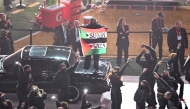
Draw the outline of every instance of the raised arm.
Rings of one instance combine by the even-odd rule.
[[[156,53],[154,49],[150,46],[145,45],[145,48],[149,50],[153,60],[156,62],[157,60]]]
[[[120,76],[123,74],[130,60],[130,58],[128,58],[127,62],[123,65],[118,74]]]
[[[80,61],[80,56],[77,57],[77,62],[74,62],[76,63],[65,70],[70,73],[71,73],[75,70],[78,65],[78,64]]]

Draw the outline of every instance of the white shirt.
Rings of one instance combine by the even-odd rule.
[[[79,42],[80,40],[80,28],[75,27],[75,32],[76,38],[76,42]],[[78,31],[78,35],[77,33]]]

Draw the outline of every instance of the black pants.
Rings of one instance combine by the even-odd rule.
[[[144,103],[140,103],[138,106],[136,103],[136,109],[145,109],[145,102],[142,102]]]
[[[73,50],[76,52],[77,52],[77,48],[78,50],[79,48],[80,56],[83,56],[82,50],[80,42],[76,42],[76,43],[72,45]]]
[[[148,104],[148,106],[154,106],[158,103],[156,101],[154,87],[155,83],[155,79],[151,80],[152,81],[148,80],[147,81],[149,84],[152,91],[152,94],[148,96],[147,97],[146,101]],[[146,79],[145,78],[145,80],[146,80]]]
[[[60,89],[60,92],[58,92],[58,101],[63,102],[61,101],[69,102],[70,93],[69,88],[65,88],[67,89]]]
[[[177,78],[178,77],[174,77],[176,80],[180,85],[180,87],[179,98],[183,98],[184,85],[184,84],[183,80],[179,77]]]
[[[28,105],[27,94],[29,93],[25,92],[22,92],[17,89],[16,88],[16,92],[19,102],[19,106],[18,104],[17,109],[21,109],[20,108],[23,102],[25,102],[25,104],[24,109],[28,109]]]
[[[166,107],[168,103],[167,99],[164,98],[164,95],[158,94],[157,93],[157,97],[159,105],[159,109],[165,109],[165,107]]]
[[[4,6],[9,6],[11,4],[11,0],[3,0]]]
[[[162,42],[163,44],[163,39],[162,35],[159,35],[155,36],[157,35],[152,35],[152,46],[155,50],[157,44],[158,44],[159,52],[159,57],[161,60],[162,56],[162,44],[163,46]]]
[[[90,68],[91,62],[91,55],[87,56],[85,56],[84,68],[83,66],[83,68],[88,70]],[[99,61],[100,55],[93,55],[94,61],[94,68],[95,70],[99,70]]]
[[[120,88],[116,89],[112,88],[111,91],[111,101],[112,99],[111,109],[121,109],[122,97],[121,91]]]
[[[184,71],[184,66],[183,68],[185,61],[184,56],[185,52],[185,48],[183,47],[182,46],[179,50],[179,55],[180,67],[181,71]],[[175,54],[177,50],[174,50]]]
[[[128,58],[128,47],[122,46],[124,47],[118,47],[117,52],[117,65],[119,66],[121,64],[122,54],[122,48],[124,52],[124,56],[125,62],[126,62]]]

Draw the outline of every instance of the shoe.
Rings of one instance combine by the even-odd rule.
[[[101,73],[101,71],[99,70],[95,70],[96,73]]]
[[[84,74],[87,74],[87,69],[84,69]]]
[[[186,101],[182,98],[180,98],[181,101]]]

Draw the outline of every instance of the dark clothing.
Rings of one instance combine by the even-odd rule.
[[[1,50],[0,54],[3,55],[10,55],[11,53],[11,44],[9,38],[5,36],[6,37],[1,37],[0,40],[0,47],[1,49],[0,52]]]
[[[169,60],[167,64],[167,68],[169,72],[170,75],[175,78],[180,85],[180,90],[179,97],[182,98],[183,98],[184,83],[182,79],[181,78],[180,79],[181,75],[179,71],[178,62],[179,53],[179,49],[177,49],[177,52],[175,57],[174,58],[174,59]]]
[[[78,47],[80,54],[80,56],[83,56],[81,45],[80,40],[80,28],[75,29],[77,28],[72,28],[70,31],[71,43],[72,47],[75,52],[76,52]]]
[[[12,33],[10,32],[10,28],[14,28],[13,27],[10,23],[6,24],[8,25],[6,26],[5,27],[6,21],[0,21],[0,29],[4,29],[7,30],[8,36],[7,35],[8,39],[9,37],[11,49],[11,53],[14,53],[14,44],[13,46],[14,42],[12,38]]]
[[[16,89],[16,93],[19,101],[19,105],[18,103],[17,109],[19,109],[21,106],[24,101],[25,103],[24,109],[28,109],[28,102],[27,98],[28,92],[21,92],[20,90]]]
[[[110,78],[110,82],[112,86],[111,89],[111,97],[112,103],[111,108],[114,109],[119,109],[121,108],[122,98],[120,87],[123,86],[123,83],[120,79],[120,78],[124,72],[124,71],[126,68],[128,64],[126,62],[121,69],[117,74],[112,74]]]
[[[18,77],[19,78],[16,88],[17,94],[19,101],[19,106],[18,104],[17,108],[20,108],[22,103],[25,102],[25,106],[24,109],[27,109],[28,108],[27,95],[30,89],[29,87],[28,89],[28,85],[32,85],[33,81],[32,76],[30,73],[26,73],[23,68],[22,65],[20,68],[19,66]]]
[[[124,51],[125,63],[127,61],[128,55],[129,40],[128,37],[129,33],[126,33],[126,31],[129,31],[129,27],[130,26],[126,25],[125,24],[124,29],[123,31],[122,27],[118,26],[117,29],[117,36],[118,34],[116,45],[118,47],[117,54],[117,64],[120,65],[121,64],[122,54],[122,48]]]
[[[188,56],[184,65],[184,66],[186,73],[185,79],[190,83],[190,66],[189,68],[190,64],[190,55],[188,55]]]
[[[168,99],[168,107],[169,109],[175,106],[176,107],[179,109],[183,109],[181,107],[181,101],[179,99],[177,92],[170,87],[162,78],[160,78],[156,80],[159,81],[163,86],[163,88],[164,86],[166,90],[172,93],[172,95],[170,99]]]
[[[158,91],[157,96],[158,101],[159,105],[159,109],[165,109],[166,105],[167,107],[168,101],[168,100],[164,98],[165,91],[166,93],[167,91],[160,81],[157,81],[157,88],[158,86],[157,91]],[[164,76],[158,73],[159,66],[160,65],[156,65],[154,70],[153,73],[156,72],[157,72],[160,78],[161,78],[167,83],[168,83],[169,86],[176,91],[178,87],[178,83],[177,82],[174,78],[169,76],[168,74],[168,76]]]
[[[162,20],[164,19],[160,20],[156,17],[157,18],[153,18],[152,21],[152,32],[153,30],[152,39],[152,46],[155,50],[157,44],[158,44],[159,50],[159,58],[162,58],[162,47],[163,43],[162,45],[163,41],[163,37],[161,28],[165,27],[164,26],[164,20]]]
[[[175,54],[177,51],[178,42],[179,43],[181,43],[181,46],[179,50],[179,54],[180,66],[182,71],[184,70],[183,67],[185,60],[184,61],[184,56],[185,50],[183,49],[188,48],[188,39],[187,35],[186,30],[185,28],[182,28],[178,30],[174,27],[172,28],[168,31],[167,41],[169,49],[169,51],[174,50]]]
[[[54,31],[56,35],[57,33],[57,36],[55,36],[59,38],[55,38],[57,39],[53,41],[55,41],[54,44],[55,45],[60,44],[62,44],[58,46],[69,46],[70,44],[70,39],[71,41],[69,34],[69,29],[64,27],[64,31],[62,25],[60,25],[56,27]],[[62,40],[60,42],[62,43],[58,43],[59,40]]]
[[[145,102],[148,95],[147,91],[148,92],[146,89],[142,89],[139,87],[136,91],[134,97],[134,102],[135,100],[137,107],[138,105],[138,109],[145,109]]]
[[[67,68],[64,70],[58,70],[56,73],[55,77],[53,81],[53,84],[59,89],[57,90],[61,90],[58,92],[58,99],[59,101],[63,101],[68,102],[69,100],[69,92],[70,78],[70,74],[74,72],[74,71],[78,65],[78,62],[76,62],[76,63],[68,68]]]
[[[89,69],[91,64],[91,55],[87,55],[89,56],[85,56],[84,68],[83,66],[84,69]],[[100,55],[93,55],[94,63],[94,68],[95,70],[99,70],[99,61]]]
[[[94,109],[101,109],[102,106],[91,107],[91,103],[88,103],[87,105],[86,100],[86,94],[84,94],[82,98],[82,102],[81,107],[80,109],[89,109],[87,108]]]
[[[147,102],[149,106],[155,106],[157,103],[156,102],[154,89],[155,81],[154,75],[152,73],[154,69],[155,65],[156,67],[157,59],[155,50],[151,47],[150,46],[146,46],[144,47],[150,51],[151,59],[150,59],[143,61],[139,59],[142,57],[143,53],[140,53],[136,58],[136,63],[140,65],[142,68],[142,69],[146,68],[148,69],[147,72],[141,74],[139,80],[140,78],[139,83],[142,80],[146,80],[149,84],[152,91],[152,94],[148,97],[147,98],[146,102]]]
[[[90,68],[91,62],[91,55],[87,55],[89,56],[85,56],[85,60],[83,68],[87,70]],[[83,28],[96,29],[104,27],[103,26],[97,23],[95,24],[88,23],[90,24],[88,24],[82,27],[85,27]],[[94,61],[94,68],[95,70],[99,70],[99,61],[100,55],[93,55]]]
[[[3,2],[4,6],[8,6],[12,3],[11,0],[3,0]]]
[[[33,91],[31,92],[30,93],[28,98],[28,102],[30,107],[33,106],[34,106],[38,109],[45,109],[45,101],[43,101],[47,98],[47,94],[41,94],[43,93],[37,94],[38,93]]]
[[[5,109],[6,107],[3,102],[5,102],[5,97],[0,97],[0,105],[0,109]],[[1,96],[2,92],[0,92],[0,96]]]

